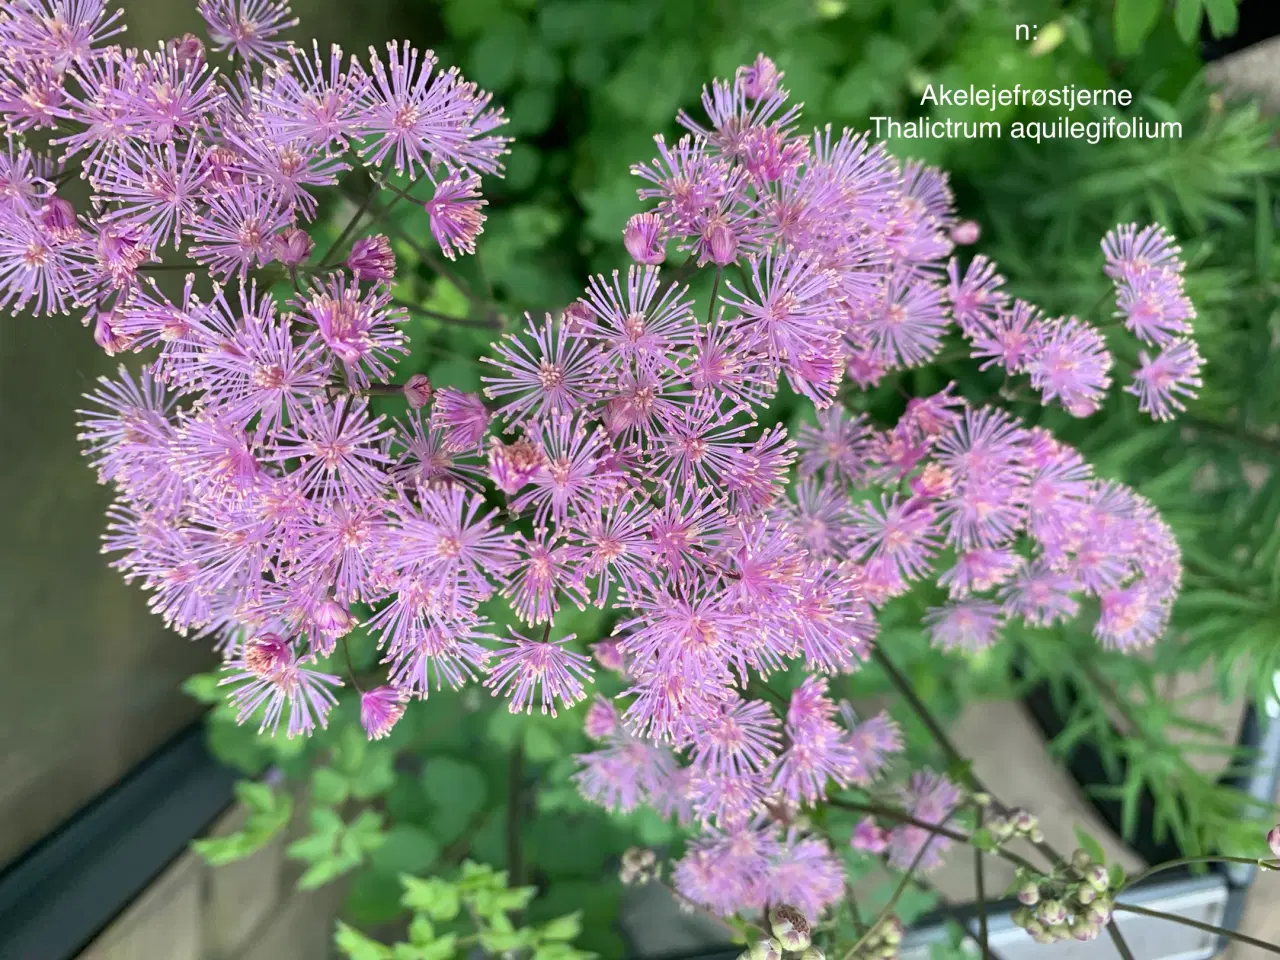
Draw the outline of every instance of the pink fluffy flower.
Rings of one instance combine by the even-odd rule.
[[[284,41],[273,39],[275,35],[298,24],[298,19],[290,16],[290,8],[279,0],[200,0],[197,8],[208,25],[210,37],[216,50],[226,50],[246,61],[276,61],[289,45]]]
[[[463,175],[450,177],[437,185],[432,198],[424,204],[432,233],[445,256],[452,260],[459,254],[474,254],[477,237],[483,232],[484,215],[480,209],[488,204],[479,194],[479,177],[467,171]]]
[[[1200,376],[1203,360],[1194,341],[1184,338],[1170,340],[1161,353],[1152,358],[1145,350],[1139,353],[1140,366],[1133,376],[1133,383],[1123,388],[1138,397],[1140,410],[1158,420],[1169,421],[1186,408],[1182,398],[1195,398],[1203,382]]]
[[[396,687],[384,685],[364,692],[360,699],[360,721],[370,740],[386,738],[403,715],[408,697],[404,691]]]
[[[535,693],[540,691],[541,713],[557,716],[556,699],[567,709],[586,698],[584,682],[589,683],[594,672],[587,657],[564,647],[576,637],[571,634],[554,641],[533,641],[512,632],[511,645],[496,652],[492,658],[489,675],[483,684],[495,694],[509,697],[509,709],[511,713],[531,712]]]
[[[372,80],[364,100],[365,126],[371,138],[360,152],[367,163],[380,164],[390,156],[397,172],[412,176],[429,172],[438,163],[446,163],[455,168],[466,167],[481,173],[495,173],[501,168],[498,159],[505,151],[506,139],[489,133],[506,121],[500,111],[488,110],[489,95],[478,91],[475,85],[464,81],[455,68],[433,74],[436,58],[430,51],[423,53],[409,43],[388,42],[386,61],[371,46]]]
[[[928,770],[913,773],[907,786],[901,791],[904,808],[913,818],[933,826],[946,826],[961,801],[960,790],[945,777]],[[918,861],[918,869],[928,871],[936,868],[951,845],[950,840],[923,828],[908,824],[893,827],[889,835],[889,864],[896,869],[906,870]]]
[[[888,832],[871,817],[864,817],[855,827],[850,842],[853,849],[873,855],[879,855],[888,849],[889,841]]]

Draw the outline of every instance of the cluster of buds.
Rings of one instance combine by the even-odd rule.
[[[789,956],[800,960],[825,960],[825,955],[820,949],[812,944],[812,928],[806,916],[794,906],[780,905],[769,911],[768,918],[770,936],[757,940],[738,960],[783,960]]]
[[[899,957],[905,928],[897,917],[886,917],[873,928],[863,941],[856,954],[858,960],[895,960]]]
[[[1094,940],[1111,917],[1113,903],[1110,878],[1107,869],[1083,850],[1076,850],[1067,864],[1056,867],[1052,875],[1035,875],[1020,869],[1015,885],[1016,896],[1021,905],[1013,914],[1013,921],[1028,932],[1037,943],[1048,944],[1072,938],[1081,941]]]
[[[1010,808],[1002,814],[994,813],[987,814],[984,825],[998,846],[1016,838],[1024,838],[1033,843],[1043,843],[1044,836],[1040,828],[1038,818],[1027,810],[1019,808]],[[992,803],[990,795],[983,793],[975,793],[972,798],[976,804],[988,809]]]
[[[624,852],[619,873],[620,881],[626,886],[637,886],[660,880],[661,867],[654,852],[647,848],[632,847]]]

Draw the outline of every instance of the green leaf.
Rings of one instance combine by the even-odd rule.
[[[352,960],[391,960],[393,953],[390,948],[366,936],[354,928],[339,920],[336,924],[334,942],[336,947]]]
[[[394,785],[396,777],[394,769],[395,749],[385,742],[373,743],[352,778],[351,793],[359,800],[367,800],[385,793]]]
[[[1204,6],[1207,13],[1212,34],[1216,39],[1233,34],[1238,28],[1239,19],[1237,7],[1239,0],[1204,0]]]
[[[469,311],[469,304],[464,294],[447,278],[438,275],[432,283],[429,297],[424,305],[425,309],[448,316],[461,319],[466,317]]]
[[[311,797],[314,802],[321,805],[335,807],[341,805],[348,797],[350,790],[348,778],[330,767],[320,767],[313,771],[311,785]]]
[[[246,858],[262,848],[284,829],[291,819],[293,808],[292,798],[288,794],[277,793],[265,784],[240,780],[234,788],[239,801],[252,811],[241,830],[224,836],[199,839],[192,843],[192,849],[212,865],[216,866]]]
[[[1110,887],[1113,891],[1121,889],[1125,882],[1126,874],[1123,865],[1116,863],[1110,867],[1108,872]]]
[[[304,872],[297,882],[297,889],[302,890],[311,890],[316,889],[330,882],[358,865],[358,861],[352,861],[349,857],[333,856],[316,861]]]
[[[1180,38],[1187,44],[1193,44],[1198,40],[1203,7],[1202,0],[1177,0],[1174,13],[1174,24]]]
[[[219,675],[215,672],[193,674],[185,680],[182,685],[183,691],[198,701],[205,704],[212,704],[220,702],[223,698],[223,692],[218,689]]]
[[[397,824],[385,832],[383,843],[371,854],[370,861],[374,869],[393,874],[417,874],[426,871],[435,861],[440,853],[440,846],[427,830],[408,824]]]
[[[422,784],[433,809],[429,825],[434,836],[443,844],[448,844],[460,837],[484,803],[487,795],[487,787],[483,773],[474,765],[449,757],[435,757],[427,762],[422,775]]]
[[[559,917],[542,926],[538,933],[543,939],[555,941],[570,941],[575,939],[580,935],[582,928],[582,914],[580,910],[576,912]]]
[[[440,878],[419,879],[408,875],[402,875],[400,879],[404,889],[404,893],[401,899],[402,905],[412,910],[425,912],[433,919],[444,922],[454,919],[459,913],[461,906],[460,894],[457,885]]]
[[[400,900],[402,889],[398,877],[380,872],[371,865],[370,869],[362,870],[351,880],[343,908],[342,915],[364,927],[375,928],[400,916],[402,911]]]
[[[1113,28],[1117,50],[1123,56],[1132,56],[1138,52],[1143,42],[1154,28],[1158,20],[1163,0],[1116,0],[1113,21]]]
[[[1256,181],[1255,198],[1256,215],[1255,238],[1255,262],[1258,275],[1264,278],[1270,275],[1274,243],[1274,211],[1266,179],[1260,176]]]
[[[452,932],[430,943],[419,947],[411,960],[448,960],[456,955],[457,949],[457,935]]]
[[[989,829],[984,827],[973,832],[971,839],[971,845],[980,850],[990,852],[996,850],[997,844],[993,835]]]
[[[1100,843],[1078,825],[1073,825],[1074,834],[1080,847],[1085,850],[1094,862],[1101,864],[1105,864],[1105,853]]]
[[[427,945],[435,939],[435,927],[426,915],[419,913],[414,918],[410,925],[408,933],[410,942],[417,946]]]

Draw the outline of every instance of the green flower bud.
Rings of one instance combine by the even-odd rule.
[[[1077,902],[1087,906],[1096,900],[1098,896],[1098,892],[1093,886],[1082,883],[1076,890],[1074,895]]]
[[[1099,893],[1104,893],[1110,888],[1110,878],[1108,872],[1104,866],[1100,865],[1092,865],[1086,873],[1085,880]]]
[[[802,951],[811,944],[811,930],[809,922],[797,908],[787,905],[781,905],[770,912],[770,921],[772,932],[787,951]]]
[[[1019,902],[1026,906],[1033,906],[1039,902],[1040,898],[1040,894],[1039,885],[1033,882],[1029,882],[1020,887],[1016,895]]]
[[[811,945],[801,955],[800,960],[826,960],[825,953],[818,948]]]
[[[1093,865],[1093,861],[1088,852],[1083,849],[1076,849],[1073,853],[1071,857],[1070,863],[1073,869],[1082,874],[1089,869]]]
[[[1050,899],[1040,903],[1037,909],[1036,914],[1039,920],[1048,927],[1055,927],[1065,922],[1067,914],[1063,904],[1059,901]]]
[[[775,938],[766,938],[757,941],[745,955],[751,960],[782,960],[784,951],[782,944]]]

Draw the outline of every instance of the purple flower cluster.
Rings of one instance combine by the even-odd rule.
[[[1196,310],[1184,292],[1180,249],[1164,229],[1156,224],[1139,229],[1135,223],[1114,228],[1101,242],[1106,260],[1105,272],[1115,283],[1118,316],[1122,317],[1126,328],[1145,345],[1160,348],[1154,358],[1144,349],[1139,354],[1140,364],[1126,390],[1138,397],[1140,410],[1159,420],[1170,420],[1186,408],[1182,398],[1193,398],[1203,383],[1199,375],[1203,362],[1195,342],[1189,336]]]
[[[970,344],[971,356],[983,360],[982,369],[999,365],[1010,375],[1026,374],[1044,402],[1056,401],[1074,416],[1088,417],[1097,411],[1110,385],[1113,360],[1101,330],[1075,317],[1046,318],[1036,306],[1018,298],[1011,303],[995,264],[983,255],[976,255],[962,273],[954,258],[948,266],[947,295],[956,321]],[[1132,382],[1123,389],[1139,398],[1139,409],[1158,420],[1168,420],[1186,408],[1180,397],[1193,398],[1202,383],[1199,374],[1203,361],[1189,335],[1196,310],[1184,293],[1180,250],[1162,226],[1129,224],[1112,229],[1102,240],[1106,274],[1115,284],[1118,310],[1126,329],[1144,344],[1162,348],[1154,359],[1143,349]]]
[[[1075,617],[1082,597],[1097,599],[1099,640],[1126,650],[1152,642],[1164,628],[1181,576],[1177,544],[1150,504],[1126,487],[1096,478],[1078,454],[1046,433],[947,390],[911,401],[898,423],[881,428],[842,405],[846,391],[936,358],[954,319],[979,357],[1028,376],[1043,396],[1082,416],[1098,406],[1112,363],[1098,332],[1074,317],[1045,322],[1029,304],[1008,305],[993,265],[975,257],[962,279],[950,252],[978,232],[957,220],[945,173],[891,156],[852,131],[803,133],[775,66],[764,56],[703,92],[708,124],[678,116],[688,133],[635,171],[653,208],[630,219],[622,240],[636,264],[589,280],[579,300],[501,337],[487,357],[483,393],[435,387],[420,373],[394,385],[407,313],[391,296],[396,262],[385,236],[357,237],[343,265],[312,261],[317,194],[359,163],[428,179],[430,231],[446,257],[472,254],[484,220],[480,175],[498,173],[506,143],[488,96],[411,46],[392,44],[366,68],[338,51],[304,53],[277,38],[294,21],[274,0],[201,0],[213,45],[242,61],[230,78],[216,71],[192,36],[144,53],[103,44],[121,28],[96,0],[25,0],[0,14],[0,36],[19,51],[1,64],[0,112],[14,130],[58,126],[58,162],[11,142],[0,158],[0,304],[46,313],[83,305],[106,352],[154,351],[143,372],[104,379],[83,415],[81,439],[101,481],[117,489],[104,548],[174,630],[213,638],[241,718],[295,736],[323,726],[344,681],[325,667],[360,620],[383,654],[377,679],[357,687],[367,735],[388,737],[412,700],[476,680],[516,711],[556,712],[586,700],[596,667],[552,623],[566,603],[616,611],[615,635],[595,645],[594,662],[624,679],[624,693],[582,711],[597,749],[581,756],[576,783],[586,798],[621,812],[645,803],[702,831],[674,872],[683,894],[724,914],[788,902],[814,918],[843,895],[844,869],[825,839],[805,831],[802,811],[841,789],[876,783],[902,740],[887,714],[860,721],[829,693],[830,678],[859,669],[877,635],[876,610],[925,579],[950,595],[925,621],[940,648],[981,651],[1012,618],[1040,627]],[[166,243],[185,250],[217,282],[199,295],[194,274],[175,298],[144,276]],[[901,797],[919,821],[943,822],[957,792],[945,778],[917,773]],[[820,411],[797,435],[759,425],[783,378]],[[705,321],[686,286],[661,272],[671,244],[716,277]],[[1115,254],[1131,283],[1170,265],[1132,238]],[[924,832],[912,826],[869,838],[900,865],[914,860]],[[56,191],[76,163],[95,191],[91,213],[77,213]],[[376,415],[368,397],[400,387],[409,404],[403,420]],[[501,638],[488,616],[500,598],[520,624]],[[786,696],[767,683],[792,667],[808,677]],[[272,295],[258,280],[289,278],[294,294]]]
[[[50,314],[84,306],[100,343],[115,353],[147,331],[131,329],[139,300],[147,300],[142,274],[168,244],[180,249],[222,281],[277,261],[292,270],[305,263],[312,246],[298,226],[316,216],[316,190],[332,186],[356,164],[377,165],[391,157],[396,171],[429,178],[436,192],[426,204],[445,251],[470,250],[484,220],[475,188],[479,175],[497,173],[508,140],[491,132],[505,121],[483,93],[452,70],[436,73],[434,55],[392,42],[383,57],[370,48],[370,70],[334,46],[325,58],[315,46],[308,54],[276,37],[297,22],[277,0],[200,0],[213,45],[242,61],[238,73],[224,74],[208,62],[202,41],[190,35],[145,52],[105,43],[125,29],[103,0],[21,0],[0,10],[0,116],[11,131],[53,129],[57,156],[34,153],[11,138],[0,156],[0,307]],[[92,211],[78,213],[58,193],[58,186],[77,170],[93,190]],[[352,268],[363,279],[391,279],[366,272]]]

